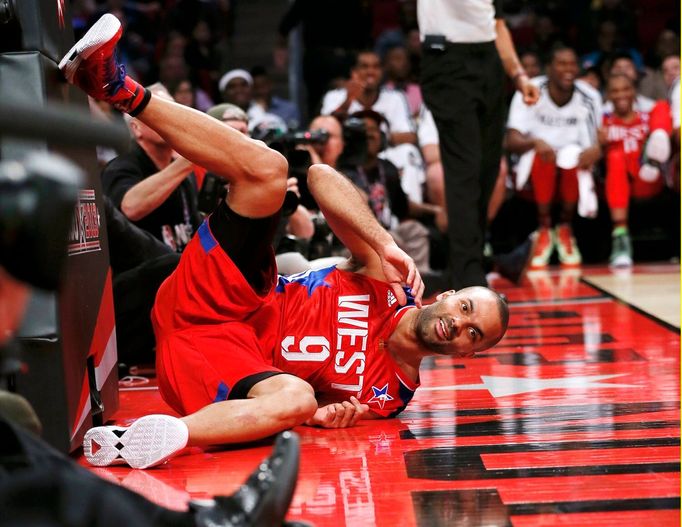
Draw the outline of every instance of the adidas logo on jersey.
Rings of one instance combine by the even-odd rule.
[[[387,293],[387,302],[389,307],[390,307],[398,301],[390,289]]]

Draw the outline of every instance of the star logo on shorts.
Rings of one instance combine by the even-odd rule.
[[[392,291],[389,290],[387,293],[387,299],[388,307],[390,307],[398,301]]]
[[[366,404],[377,403],[382,410],[386,402],[395,399],[388,394],[388,382],[382,388],[378,388],[372,385],[373,396]]]

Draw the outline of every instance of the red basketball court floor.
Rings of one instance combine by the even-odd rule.
[[[620,526],[680,526],[680,329],[583,282],[575,273],[557,271],[535,276],[517,288],[502,280],[493,284],[509,297],[511,308],[510,330],[498,346],[475,359],[465,360],[437,357],[423,364],[420,389],[406,411],[397,419],[365,422],[345,431],[298,427],[302,445],[300,478],[289,516],[320,526]],[[94,470],[100,476],[120,483],[167,507],[183,510],[188,500],[232,493],[270,450],[270,442],[253,447],[203,450],[193,449],[162,466],[144,471],[118,467]],[[172,413],[160,398],[152,380],[139,379],[121,392],[121,408],[116,417],[121,424],[147,413]],[[634,271],[652,273],[679,272],[679,267],[651,266]],[[604,269],[589,269],[589,274],[609,273]]]

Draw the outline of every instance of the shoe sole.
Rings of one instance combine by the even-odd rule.
[[[117,41],[122,31],[121,23],[114,15],[106,14],[101,17],[69,51],[60,62],[58,67],[62,71],[68,82],[72,83],[75,74],[83,60],[87,60],[90,56],[103,46],[109,43],[114,39]]]
[[[162,463],[187,446],[188,432],[186,425],[179,419],[166,415],[150,415],[140,418],[129,427],[103,426],[90,429],[85,435],[83,442],[84,453],[88,462],[95,466],[107,466],[113,464],[127,463],[132,468],[141,469],[148,468]]]

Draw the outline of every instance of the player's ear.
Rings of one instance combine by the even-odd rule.
[[[437,301],[439,301],[452,295],[456,293],[457,292],[453,289],[451,290],[445,291],[439,294],[436,298]]]

